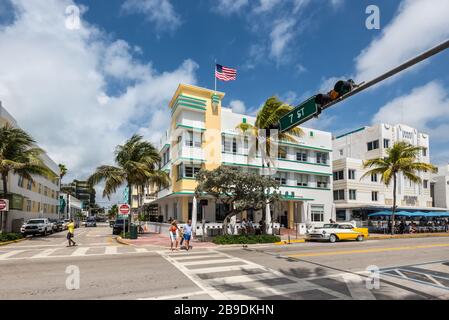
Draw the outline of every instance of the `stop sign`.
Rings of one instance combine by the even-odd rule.
[[[9,201],[6,199],[0,199],[0,211],[8,211],[9,209]]]
[[[119,213],[123,215],[128,215],[130,212],[130,206],[127,204],[123,204],[119,205]]]

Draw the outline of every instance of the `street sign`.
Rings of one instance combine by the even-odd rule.
[[[306,101],[301,104],[281,118],[279,122],[279,131],[284,132],[305,122],[318,115],[319,113],[318,107],[315,102],[315,95]]]
[[[9,211],[9,200],[7,199],[0,199],[0,211]]]
[[[119,207],[119,214],[124,215],[128,215],[130,212],[130,206],[127,204],[120,204]]]

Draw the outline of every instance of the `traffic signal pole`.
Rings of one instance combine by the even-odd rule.
[[[449,39],[444,42],[421,54],[400,65],[393,69],[370,81],[363,84],[357,88],[348,93],[325,105],[321,107],[321,110],[325,110],[338,103],[352,96],[373,86],[380,82],[385,80],[431,57],[449,48]]]

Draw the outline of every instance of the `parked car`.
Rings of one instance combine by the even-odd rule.
[[[94,217],[89,217],[86,219],[86,223],[85,226],[88,227],[94,227],[98,226],[96,224],[96,218]]]
[[[114,224],[113,229],[113,235],[119,235],[123,232],[123,228],[125,225],[125,230],[127,231],[129,227],[129,223],[128,220],[121,219],[117,219]]]
[[[53,232],[59,232],[63,230],[63,225],[62,227],[63,222],[61,220],[55,219],[49,219],[49,220],[52,224]]]
[[[307,231],[306,236],[306,240],[324,240],[333,243],[337,241],[344,240],[353,240],[362,241],[368,238],[369,234],[368,232],[368,228],[356,228],[353,224],[349,223],[334,223],[330,224],[326,224],[322,227],[314,227]]]
[[[23,224],[21,228],[21,232],[22,236],[26,237],[28,235],[35,235],[39,234],[41,235],[45,235],[53,233],[53,224],[46,218],[41,218],[39,219],[32,219],[28,220],[25,224]]]

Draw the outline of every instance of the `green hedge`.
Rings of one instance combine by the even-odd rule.
[[[213,239],[213,243],[222,245],[231,244],[247,244],[268,243],[273,243],[281,241],[281,239],[279,236],[271,235],[225,235],[223,236],[218,236]]]
[[[16,240],[23,238],[21,234],[13,233],[0,233],[0,242],[4,242]]]

